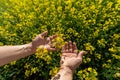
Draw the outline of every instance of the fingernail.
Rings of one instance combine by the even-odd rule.
[[[87,52],[85,51],[83,51],[84,54],[83,55],[87,54]]]

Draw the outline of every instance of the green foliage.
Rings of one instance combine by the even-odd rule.
[[[71,40],[76,42],[79,50],[85,50],[89,53],[84,57],[83,62],[79,68],[77,70],[74,75],[74,80],[98,80],[96,79],[103,80],[116,80],[120,79],[120,24],[120,0],[0,0],[0,44],[1,46],[6,45],[11,45],[26,44],[32,41],[33,38],[38,34],[48,29],[49,35],[56,34],[60,34],[64,40],[65,41],[69,41]],[[58,52],[50,53],[45,54],[47,55],[43,57],[35,57],[38,55],[32,55],[15,62],[13,62],[7,65],[0,67],[0,79],[3,80],[31,80],[29,79],[36,80],[47,80],[51,78],[57,71],[59,67],[59,63],[61,51]],[[47,61],[47,59],[49,55],[50,60]]]

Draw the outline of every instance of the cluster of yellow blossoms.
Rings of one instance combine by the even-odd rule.
[[[98,74],[96,70],[90,67],[88,68],[87,68],[83,70],[78,71],[77,75],[80,77],[80,80],[98,80],[96,77]]]

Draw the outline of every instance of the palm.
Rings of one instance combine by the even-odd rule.
[[[52,51],[57,50],[51,46],[51,42],[55,37],[56,39],[56,35],[51,36],[46,38],[44,38],[47,34],[49,32],[46,31],[40,34],[32,41],[32,46],[35,53],[36,49],[40,46],[44,46],[42,47],[50,51]]]
[[[65,66],[71,68],[73,70],[77,69],[75,68],[77,67],[81,64],[82,60],[82,57],[85,53],[85,51],[81,51],[78,55],[78,50],[75,43],[70,42],[68,43],[67,43],[63,46],[62,51],[61,64],[61,66]]]

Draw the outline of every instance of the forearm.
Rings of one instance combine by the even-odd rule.
[[[21,58],[25,57],[32,54],[31,45],[29,44],[25,44],[25,45],[11,46],[1,46],[0,49],[0,66],[4,65],[12,61],[17,60]]]
[[[73,78],[73,71],[70,69],[66,67],[62,68],[59,70],[59,72],[50,80],[72,80]]]

